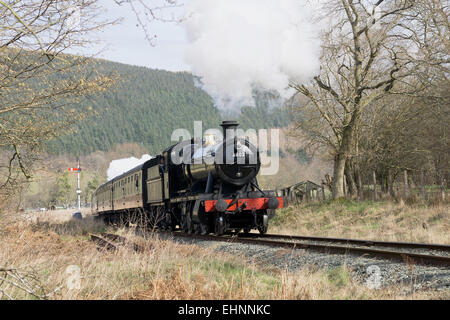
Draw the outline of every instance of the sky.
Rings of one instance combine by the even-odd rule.
[[[146,23],[145,12],[140,1],[133,1],[150,35],[157,35],[156,39],[150,44],[135,12],[128,2],[121,6],[110,0],[99,0],[105,11],[104,16],[110,21],[122,19],[119,24],[107,27],[95,37],[102,42],[85,50],[90,54],[101,51],[96,57],[122,63],[172,71],[190,71],[201,79],[200,86],[212,97],[219,108],[238,110],[244,105],[249,106],[255,105],[254,90],[274,92],[278,93],[282,99],[277,99],[277,104],[292,96],[294,90],[289,86],[290,81],[303,82],[312,78],[319,70],[320,44],[318,34],[320,30],[311,18],[316,10],[315,1],[283,0],[178,0],[184,5],[180,8],[165,9],[161,14],[167,19],[173,15],[178,18],[185,17],[182,23],[154,21]],[[156,6],[160,3],[170,0],[144,0],[146,5]]]
[[[95,53],[103,50],[98,56],[100,58],[132,65],[144,66],[155,69],[163,69],[173,71],[190,71],[190,66],[184,62],[184,53],[188,42],[185,29],[177,23],[165,22],[153,22],[148,25],[151,33],[158,36],[153,46],[149,44],[141,27],[137,26],[138,21],[133,11],[127,6],[118,6],[111,0],[100,0],[105,9],[107,17],[112,20],[123,17],[123,21],[120,24],[106,27],[98,36],[101,39],[101,43],[88,49],[90,53]]]

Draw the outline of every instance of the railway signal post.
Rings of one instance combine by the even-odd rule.
[[[81,212],[81,196],[80,177],[81,169],[80,165],[80,161],[78,159],[78,164],[77,168],[69,168],[69,171],[72,172],[76,172],[77,174],[77,200],[78,212]]]

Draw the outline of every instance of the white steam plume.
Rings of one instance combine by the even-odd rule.
[[[108,181],[130,170],[151,159],[153,158],[150,155],[146,154],[141,157],[141,159],[138,159],[134,157],[124,159],[112,160],[107,171],[107,176]]]
[[[318,40],[319,28],[310,22],[315,9],[309,1],[291,0],[190,0],[187,6],[187,17],[184,23],[190,42],[186,51],[186,62],[191,65],[193,73],[201,78],[203,87],[215,100],[217,105],[222,108],[236,107],[243,104],[253,105],[252,89],[276,91],[284,98],[290,97],[294,92],[288,88],[289,80],[304,81],[317,73],[319,69],[320,40]]]

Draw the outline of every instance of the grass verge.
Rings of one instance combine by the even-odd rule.
[[[276,233],[322,236],[371,239],[376,240],[422,242],[450,244],[450,209],[449,204],[433,205],[416,204],[407,206],[403,203],[366,201],[358,201],[342,199],[320,203],[311,203],[292,206],[277,211],[277,215],[271,222],[269,232]]]
[[[441,292],[429,291],[425,292],[405,293],[405,288],[398,286],[374,290],[352,280],[349,269],[344,266],[334,270],[316,270],[305,268],[294,273],[250,262],[243,257],[218,252],[210,248],[204,248],[191,244],[182,244],[169,240],[164,240],[153,235],[146,239],[137,236],[130,230],[113,230],[89,217],[82,221],[62,220],[60,216],[52,222],[50,215],[47,219],[5,219],[0,222],[0,299],[405,299],[444,298]],[[144,252],[137,252],[125,246],[115,253],[99,251],[95,244],[89,240],[88,234],[104,231],[119,233],[143,247]],[[276,219],[285,219],[281,216]]]

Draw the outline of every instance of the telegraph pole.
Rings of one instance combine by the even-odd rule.
[[[78,211],[81,212],[81,196],[80,179],[80,175],[81,171],[80,164],[80,160],[78,159],[77,182],[77,195]]]

